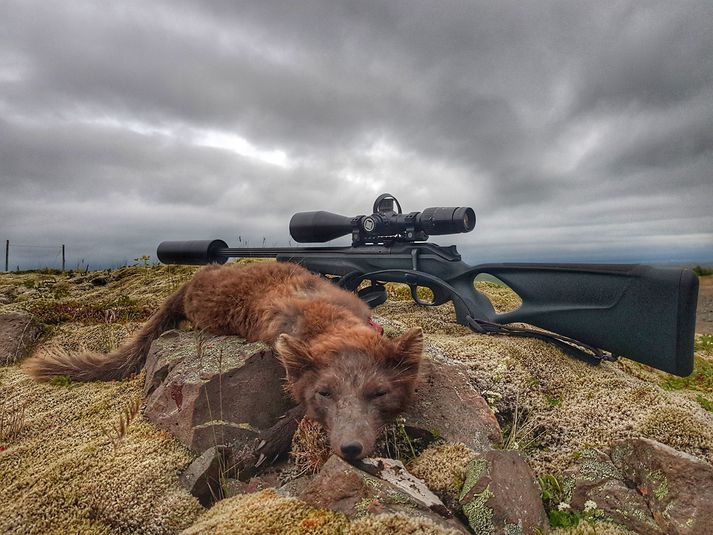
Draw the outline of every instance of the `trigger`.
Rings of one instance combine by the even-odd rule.
[[[418,296],[417,290],[419,286],[411,284],[409,286],[411,291],[411,295],[413,299],[417,304],[421,305],[425,305],[428,303],[423,302]]]
[[[372,284],[372,285],[362,289],[357,292],[358,297],[368,304],[369,308],[373,308],[387,301],[388,295],[386,289],[382,284]]]

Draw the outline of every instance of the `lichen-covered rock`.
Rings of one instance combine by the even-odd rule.
[[[147,418],[161,428],[172,433],[182,442],[198,453],[217,445],[234,444],[238,446],[252,443],[261,430],[271,427],[292,405],[283,388],[284,371],[270,349],[263,343],[247,343],[242,338],[231,336],[216,336],[170,331],[160,337],[152,346],[146,365],[145,392],[147,396],[145,414]]]
[[[521,455],[517,451],[491,450],[479,453],[467,466],[465,479],[460,496],[463,512],[467,518],[471,527],[476,533],[513,535],[518,534],[528,535],[544,530],[549,526],[534,474]]]
[[[615,465],[621,470],[626,481],[635,486],[646,501],[657,523],[664,532],[671,534],[691,535],[710,532],[713,521],[713,502],[709,492],[713,487],[713,466],[694,457],[652,440],[639,438],[619,442],[612,450],[611,457]]]
[[[322,468],[321,472],[301,491],[299,498],[316,507],[327,508],[344,514],[351,518],[358,518],[367,514],[404,513],[410,516],[424,517],[445,528],[454,530],[458,533],[467,533],[466,529],[452,517],[440,500],[428,490],[424,483],[411,476],[399,462],[387,459],[369,459],[360,464],[361,469],[347,463],[339,457],[332,456]]]
[[[444,506],[438,497],[427,487],[425,483],[408,472],[403,464],[397,460],[386,458],[365,458],[356,465],[364,471],[398,488],[401,492],[424,508],[437,513],[446,518],[451,518],[452,514]]]
[[[500,427],[495,416],[485,400],[473,387],[467,373],[467,368],[458,364],[435,360],[425,360],[422,366],[422,379],[416,390],[414,400],[404,413],[406,427],[424,429],[436,436],[451,442],[459,442],[476,451],[487,449],[502,439]]]
[[[10,313],[0,314],[0,365],[6,365],[13,364],[25,357],[41,333],[41,328],[32,318],[29,314],[17,312],[8,312]]]
[[[567,501],[573,510],[582,511],[589,504],[602,511],[605,516],[639,533],[654,535],[660,535],[664,533],[655,521],[644,498],[634,489],[625,484],[622,473],[612,462],[609,456],[603,452],[593,449],[584,451],[575,466],[566,472],[563,478],[570,494]]]

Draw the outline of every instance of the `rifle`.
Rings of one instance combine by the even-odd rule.
[[[230,248],[223,240],[165,241],[158,246],[157,254],[160,262],[190,264],[224,263],[230,258],[274,258],[278,261],[299,263],[314,272],[330,277],[339,286],[355,292],[373,308],[387,301],[386,282],[406,283],[416,304],[436,307],[450,301],[454,304],[457,321],[478,333],[536,337],[549,341],[574,356],[593,364],[614,360],[622,356],[676,375],[685,376],[692,373],[698,278],[691,270],[676,268],[659,268],[636,264],[493,263],[471,266],[463,262],[455,246],[442,246],[426,242],[429,236],[469,232],[475,227],[475,212],[469,207],[435,207],[404,214],[398,201],[391,194],[382,194],[375,201],[372,214],[349,217],[322,211],[296,213],[289,224],[291,237],[299,243],[320,243],[351,234],[352,246]],[[491,275],[511,288],[522,299],[522,305],[514,311],[497,313],[489,299],[476,289],[474,281],[479,274]],[[430,288],[434,298],[427,302],[418,296],[418,287]],[[536,328],[517,325],[511,323],[526,323]],[[362,281],[369,281],[369,285],[360,289]]]

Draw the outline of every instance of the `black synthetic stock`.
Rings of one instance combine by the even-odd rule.
[[[693,368],[693,351],[698,279],[689,269],[657,268],[641,265],[610,265],[492,264],[475,267],[473,273],[488,273],[498,278],[515,291],[523,300],[523,305],[513,312],[496,315],[494,320],[499,323],[524,322],[561,334],[674,374],[684,376],[690,374]]]

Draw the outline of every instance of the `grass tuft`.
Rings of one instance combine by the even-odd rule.
[[[141,404],[140,398],[136,397],[130,401],[124,408],[117,422],[109,429],[102,427],[102,431],[109,440],[115,449],[117,449],[123,441],[127,433],[129,426],[139,412]]]
[[[12,401],[0,400],[0,451],[4,449],[6,445],[10,444],[18,438],[22,432],[25,426],[25,408],[24,404]]]

